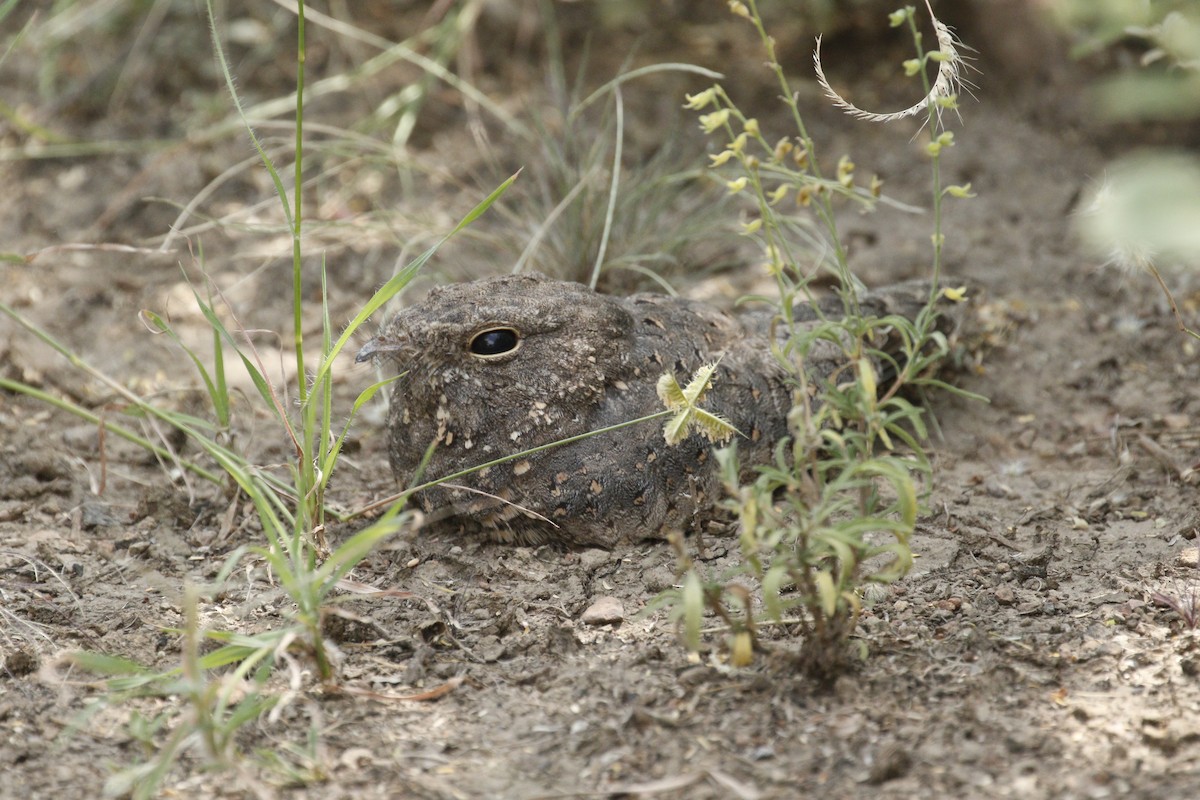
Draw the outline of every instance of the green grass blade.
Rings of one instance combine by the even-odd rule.
[[[97,426],[103,426],[105,430],[148,451],[165,460],[176,464],[203,479],[219,485],[222,481],[221,475],[210,471],[190,461],[182,459],[162,446],[156,444],[123,426],[106,419],[68,400],[57,397],[34,387],[4,378],[0,378],[0,387],[16,393],[23,394],[60,409]]]
[[[212,403],[218,419],[223,424],[227,424],[229,412],[229,403],[228,396],[222,397],[218,385],[202,361],[191,348],[186,345],[179,336],[159,314],[146,309],[139,311],[139,316],[160,333],[165,334],[185,353],[192,362],[205,386],[206,391]],[[220,339],[214,328],[214,338],[218,351],[220,347]]]

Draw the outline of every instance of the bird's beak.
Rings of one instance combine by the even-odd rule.
[[[355,363],[361,363],[370,360],[380,351],[381,347],[380,337],[375,337],[366,343],[358,352],[355,357]]]
[[[356,363],[361,363],[376,357],[397,353],[404,350],[409,341],[408,337],[404,332],[392,330],[381,334],[368,341],[358,352],[355,357]]]

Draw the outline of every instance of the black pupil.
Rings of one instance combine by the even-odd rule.
[[[485,331],[478,334],[471,340],[470,349],[472,353],[485,356],[502,354],[511,351],[517,346],[518,338],[517,334],[514,330],[506,328]]]

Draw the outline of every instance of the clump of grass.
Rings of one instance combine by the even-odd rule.
[[[510,129],[517,153],[532,153],[523,188],[517,187],[500,211],[508,221],[504,231],[519,250],[512,272],[534,270],[564,280],[571,280],[610,292],[622,293],[652,283],[672,293],[671,280],[683,274],[694,274],[700,263],[711,270],[721,262],[709,254],[728,242],[726,216],[709,177],[695,167],[686,137],[666,134],[648,154],[626,146],[624,86],[666,72],[683,72],[719,80],[721,74],[689,64],[663,63],[626,71],[585,95],[583,82],[588,56],[586,50],[575,81],[568,79],[555,13],[547,3],[542,10],[548,65],[547,100],[531,111],[531,129]]]
[[[1157,590],[1151,593],[1151,601],[1157,606],[1169,609],[1175,613],[1187,630],[1195,630],[1200,624],[1200,578],[1191,576],[1185,587],[1177,584],[1174,591]]]
[[[866,315],[859,306],[860,286],[838,234],[836,208],[841,201],[870,205],[880,196],[877,178],[863,185],[851,157],[843,154],[830,174],[807,127],[754,0],[729,3],[732,12],[756,27],[795,130],[789,137],[769,137],[756,119],[748,118],[719,84],[687,98],[687,107],[704,112],[699,121],[705,132],[728,138],[726,148],[712,158],[714,167],[729,168],[728,191],[749,196],[755,212],[743,230],[763,247],[763,267],[774,279],[777,291],[773,303],[781,334],[772,355],[789,370],[795,393],[787,437],[778,443],[773,463],[760,468],[753,483],[740,483],[736,444],[717,452],[729,498],[725,503],[739,521],[742,563],[729,575],[710,576],[679,542],[683,587],[665,597],[682,623],[688,648],[699,649],[705,611],[723,621],[732,664],[749,663],[767,625],[793,624],[804,639],[799,662],[808,675],[827,680],[845,666],[848,640],[862,611],[865,586],[892,582],[905,574],[912,562],[910,539],[917,519],[919,486],[932,470],[921,443],[927,433],[921,410],[900,394],[915,387],[944,386],[933,374],[950,345],[938,325],[937,302],[962,298],[962,288],[941,289],[942,200],[970,195],[970,186],[942,186],[939,160],[954,136],[941,128],[944,111],[955,109],[962,66],[961,45],[935,17],[938,49],[924,49],[911,5],[890,15],[892,26],[908,25],[917,47],[917,58],[905,64],[906,74],[921,76],[925,97],[899,114],[879,115],[859,110],[836,95],[824,79],[817,50],[818,79],[839,105],[856,116],[879,122],[917,115],[932,130],[926,148],[934,183],[928,304],[914,320]],[[805,265],[807,228],[783,210],[788,200],[815,219],[828,242],[818,266],[836,276],[844,314],[820,318],[816,326],[797,323],[795,307],[814,301],[810,285],[819,270]],[[803,364],[814,347],[838,347],[846,368],[827,381],[813,386]],[[931,82],[924,67],[937,64],[937,76]]]
[[[301,299],[305,296],[302,242],[307,231],[303,210],[305,63],[305,4],[297,6],[298,51],[292,184],[289,188],[247,117],[220,42],[212,2],[207,5],[218,63],[245,130],[274,185],[292,245],[292,344],[295,354],[294,402],[271,379],[243,326],[225,324],[212,295],[203,287],[192,287],[195,301],[211,328],[214,356],[211,363],[186,347],[161,314],[143,311],[142,321],[183,348],[207,392],[212,417],[199,418],[146,399],[96,369],[52,335],[8,305],[0,304],[2,312],[123,399],[127,424],[98,416],[82,406],[18,381],[0,378],[0,387],[39,399],[87,420],[210,482],[227,485],[251,502],[264,539],[260,544],[236,548],[226,559],[212,586],[188,588],[183,603],[182,662],[173,668],[155,669],[104,654],[83,652],[67,656],[68,663],[106,678],[99,704],[126,705],[143,696],[168,697],[182,701],[176,712],[149,718],[133,715],[130,730],[146,747],[146,759],[112,777],[107,793],[154,797],[174,764],[192,750],[208,766],[227,767],[239,762],[238,733],[301,688],[298,676],[308,671],[328,690],[338,689],[338,654],[321,629],[341,580],[372,550],[403,527],[405,494],[362,529],[335,547],[325,539],[326,523],[346,516],[332,507],[325,497],[355,415],[388,381],[377,382],[359,394],[348,414],[334,409],[333,372],[336,359],[366,321],[403,288],[442,245],[486,211],[517,177],[505,181],[446,235],[384,284],[340,331],[323,301],[319,340],[316,344],[304,335]],[[285,625],[251,636],[200,628],[199,603],[218,594],[237,567],[256,558],[289,600]],[[291,446],[291,458],[283,475],[255,464],[231,445],[232,407],[224,363],[231,357],[239,360],[252,380],[260,404],[269,412]],[[186,460],[134,430],[137,419],[180,430],[203,454],[202,459]],[[320,778],[298,758],[264,765],[311,781]],[[293,676],[291,693],[277,691],[273,684],[282,668]],[[329,296],[324,264],[319,271],[322,299]]]

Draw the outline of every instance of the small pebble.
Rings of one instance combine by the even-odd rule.
[[[624,620],[624,609],[620,600],[611,596],[603,596],[596,599],[582,614],[582,620],[584,624],[596,626],[619,623]]]

